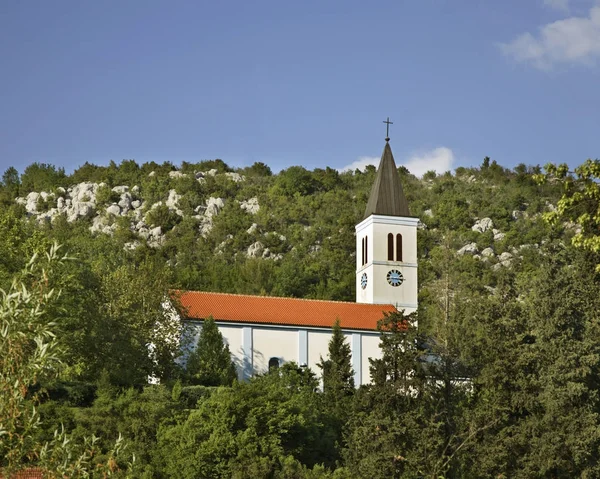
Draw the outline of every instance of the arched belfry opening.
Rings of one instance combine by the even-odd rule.
[[[402,235],[398,233],[396,236],[396,261],[403,261],[402,256]]]

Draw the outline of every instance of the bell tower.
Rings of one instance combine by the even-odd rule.
[[[398,309],[410,313],[416,310],[418,305],[417,292],[417,234],[418,218],[410,216],[408,205],[387,137],[375,181],[372,187],[363,219],[356,227],[356,302],[372,304],[392,304]]]

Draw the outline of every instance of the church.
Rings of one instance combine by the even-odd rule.
[[[418,218],[411,217],[393,156],[387,137],[375,180],[371,190],[363,220],[356,225],[356,302],[346,302],[191,291],[182,292],[179,298],[185,327],[197,339],[203,320],[209,317],[214,319],[230,349],[240,381],[291,361],[318,372],[317,364],[321,357],[326,358],[333,324],[338,318],[345,337],[351,348],[355,386],[370,383],[369,358],[380,358],[378,322],[386,314],[400,309],[409,314],[417,309],[417,234]]]

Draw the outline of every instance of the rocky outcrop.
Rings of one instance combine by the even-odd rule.
[[[508,267],[512,266],[513,259],[513,255],[509,252],[504,252],[498,256],[498,263],[493,266],[493,269],[497,271],[498,270],[503,267]]]
[[[251,258],[255,258],[260,257],[265,249],[263,244],[259,241],[256,241],[256,242],[250,245],[247,250],[246,256]]]
[[[464,246],[457,251],[457,254],[460,255],[470,254],[473,255],[478,253],[479,251],[476,243],[472,242]]]
[[[209,234],[212,229],[213,221],[213,217],[219,214],[225,204],[223,198],[218,198],[210,197],[207,201],[205,206],[198,206],[196,209],[197,214],[196,216],[200,221],[199,229],[202,236],[205,237]]]
[[[481,219],[476,221],[475,223],[471,228],[472,231],[475,231],[480,233],[484,233],[488,231],[488,230],[492,230],[494,226],[493,221],[489,218],[483,218]]]
[[[243,200],[240,204],[240,208],[246,211],[251,214],[255,214],[259,212],[260,206],[258,200],[256,197],[254,197],[247,200]]]
[[[504,239],[506,234],[497,229],[493,229],[492,232],[494,236],[494,241],[500,241]]]
[[[224,174],[227,177],[232,181],[238,183],[236,182],[241,182],[245,180],[245,177],[237,173],[228,172]]]

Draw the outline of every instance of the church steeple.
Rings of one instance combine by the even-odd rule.
[[[371,214],[380,215],[406,217],[410,216],[407,200],[404,194],[391,149],[388,141],[386,141],[374,184],[373,184],[365,212],[364,218],[368,218]]]
[[[389,143],[389,137],[387,137],[376,178],[372,188],[363,219],[356,227],[356,299],[357,303],[380,304],[390,304],[409,313],[418,308],[417,237],[418,218],[410,217],[408,204],[401,185],[400,179]],[[384,123],[390,124],[389,119]]]

